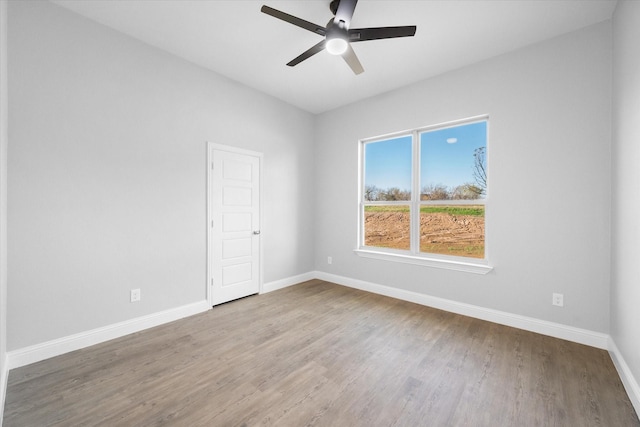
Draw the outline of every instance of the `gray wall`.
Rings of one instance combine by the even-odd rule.
[[[323,114],[318,117],[316,127],[316,268],[321,271],[438,297],[604,333],[609,331],[610,216],[611,62],[611,23],[606,22],[407,87]],[[488,163],[490,184],[487,211],[487,240],[491,263],[495,268],[488,276],[361,258],[352,252],[356,245],[358,139],[487,113],[490,117]],[[565,307],[551,306],[552,292],[564,293]],[[332,266],[326,263],[327,256],[333,256]]]
[[[638,221],[638,212],[640,212],[640,195],[639,191],[640,171],[640,59],[638,53],[638,40],[640,40],[640,2],[630,1],[623,1],[618,4],[614,16],[614,47],[613,140],[612,162],[613,168],[612,243],[611,329],[610,334],[624,358],[636,381],[640,380],[640,350],[639,339],[640,311],[638,307],[640,303],[640,227]]]
[[[610,241],[612,32],[610,23],[600,24],[315,117],[45,2],[11,2],[9,9],[10,102],[8,180],[9,272],[8,349],[16,349],[205,299],[206,247],[206,140],[265,152],[264,211],[265,283],[316,270],[600,332],[609,333],[610,255],[613,249],[612,334],[638,378],[640,364],[631,329],[639,320],[631,302],[638,301],[635,237],[632,219],[624,211],[635,212],[640,202],[625,185],[639,180],[632,161],[638,157],[631,113],[637,113],[638,74],[627,74],[628,66],[639,67],[631,46],[638,23],[637,5],[621,3],[616,14],[616,140],[614,156],[614,231]],[[486,113],[490,115],[489,170],[491,180],[487,220],[489,252],[494,271],[485,276],[360,258],[355,255],[357,218],[357,139]],[[551,292],[565,293],[565,308],[551,306]],[[142,303],[128,303],[129,289],[142,288]]]
[[[6,1],[0,1],[0,423],[1,425],[4,405],[5,382],[6,378],[7,328],[7,255],[6,250],[7,238],[6,234],[7,216],[7,175],[7,152],[8,134],[7,130],[8,120],[7,79],[7,5]]]
[[[48,3],[35,1],[9,3],[9,91],[10,97],[8,183],[8,261],[9,265],[8,350],[13,350],[206,299],[206,140],[264,152],[264,281],[269,282],[313,271],[313,186],[312,152],[313,116]],[[142,302],[129,304],[129,289],[141,288]]]

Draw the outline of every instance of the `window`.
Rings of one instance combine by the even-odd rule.
[[[488,118],[483,116],[470,119],[361,141],[360,227],[358,252],[365,255],[380,254],[400,257],[404,263],[408,260],[430,260],[429,265],[439,261],[449,266],[456,264],[473,264],[486,265],[485,222],[485,210],[487,202],[487,134]]]

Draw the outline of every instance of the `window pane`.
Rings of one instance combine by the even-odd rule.
[[[421,151],[420,162],[421,200],[430,200],[473,199],[484,198],[486,194],[486,121],[469,124],[426,132],[420,134],[420,147]]]
[[[364,193],[365,201],[411,200],[412,148],[412,136],[407,136],[364,144],[364,181],[365,189]]]
[[[439,254],[480,258],[484,258],[485,236],[485,212],[484,205],[446,205],[422,205],[420,209],[420,251]]]
[[[410,205],[376,205],[376,206],[364,206],[364,245],[369,246],[408,250],[410,249]]]

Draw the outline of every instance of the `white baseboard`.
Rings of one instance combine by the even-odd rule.
[[[640,414],[640,387],[613,340],[605,334],[491,309],[481,307],[346,277],[318,271],[306,273],[263,284],[262,293],[270,292],[310,280],[318,279],[361,290],[415,303],[463,315],[513,327],[595,347],[608,350],[636,412]],[[205,299],[199,302],[145,316],[28,347],[8,352],[0,374],[0,424],[1,426],[9,370],[23,366],[126,335],[206,311],[211,308]]]
[[[0,426],[4,425],[3,424],[3,417],[5,402],[8,379],[9,368],[8,367],[8,359],[6,355],[0,355],[0,357],[4,358],[2,365],[2,369],[0,371]]]
[[[631,371],[631,370],[627,364],[612,338],[610,338],[608,350],[613,362],[620,377],[627,393],[635,409],[636,413],[640,415],[640,386]]]
[[[349,287],[395,298],[459,314],[546,335],[602,349],[608,349],[608,335],[587,330],[514,314],[431,296],[359,280],[322,272],[315,272],[316,278]]]
[[[451,312],[591,346],[598,348],[609,350],[637,411],[640,404],[640,390],[637,383],[619,352],[607,334],[600,333],[537,319],[431,296],[319,271],[314,271],[263,284],[262,294],[314,279],[318,279],[361,290],[391,297]],[[5,367],[6,371],[2,375],[0,393],[4,393],[8,371],[12,369],[116,338],[209,310],[211,307],[204,301],[115,324],[32,346],[8,352]]]
[[[291,286],[297,284],[307,281],[312,280],[317,278],[316,272],[310,272],[306,273],[271,282],[263,284],[263,288],[261,293],[266,293]]]
[[[206,300],[196,303],[176,308],[84,332],[9,352],[7,358],[6,371],[13,369],[106,341],[186,317],[211,309]],[[263,284],[262,293],[270,292],[316,278],[315,272],[310,272]]]
[[[206,311],[212,307],[204,300],[199,302],[190,304],[122,322],[91,330],[20,349],[8,352],[7,357],[7,370],[23,366],[93,345],[176,320]]]

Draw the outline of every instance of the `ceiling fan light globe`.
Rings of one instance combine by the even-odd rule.
[[[326,51],[332,55],[341,55],[346,52],[348,46],[348,42],[341,38],[337,37],[335,38],[327,39],[326,46]]]

